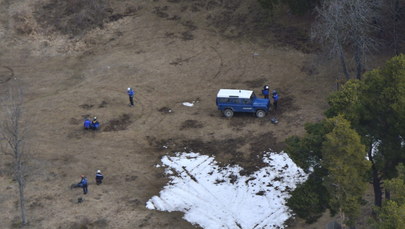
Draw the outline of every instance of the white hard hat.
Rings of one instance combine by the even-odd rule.
[[[128,91],[132,89],[130,88],[127,89]]]
[[[97,119],[97,117],[94,117],[94,119]]]
[[[97,173],[101,173],[101,171],[99,170],[97,170]]]

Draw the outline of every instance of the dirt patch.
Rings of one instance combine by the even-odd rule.
[[[319,50],[319,47],[315,46],[311,41],[310,43],[309,32],[305,31],[295,27],[287,26],[283,26],[278,24],[274,24],[268,29],[270,29],[275,38],[277,42],[284,46],[288,46],[301,51],[305,53],[310,53]]]
[[[33,24],[34,23],[30,22],[30,16],[25,12],[18,12],[12,16],[13,26],[17,34],[22,35],[28,35],[32,33],[34,29],[33,28]]]
[[[191,58],[191,57],[189,58],[177,58],[173,61],[168,64],[172,65],[176,65],[174,66],[181,65],[184,63],[187,63]]]
[[[189,21],[185,21],[181,23],[181,24],[187,28],[188,28],[189,31],[193,31],[197,29],[198,28],[193,22],[188,20]]]
[[[244,82],[244,84],[247,86],[245,87],[252,88],[262,88],[267,83],[268,79],[264,78],[259,78],[261,79],[249,80]]]
[[[13,78],[14,76],[14,72],[12,68],[5,66],[0,66],[0,84],[6,83],[7,82]]]
[[[161,6],[163,7],[158,6],[160,7],[155,7],[153,11],[153,13],[157,15],[159,17],[164,18],[168,18],[169,16],[169,14],[163,11],[167,11],[169,7],[167,6]]]
[[[172,139],[158,140],[152,137],[147,137],[149,143],[155,147],[157,151],[182,152],[197,152],[203,154],[212,155],[216,156],[218,162],[227,165],[238,165],[242,167],[241,175],[251,174],[267,164],[263,164],[262,158],[263,152],[243,152],[239,151],[239,148],[251,141],[253,137],[243,138],[244,137],[221,140],[203,141],[199,139],[178,140]],[[257,146],[250,146],[255,150],[261,147],[267,147],[271,145],[274,149],[273,145],[275,140],[270,133],[260,137],[255,144]],[[264,139],[268,142],[266,143],[258,142]],[[263,151],[263,149],[259,150]]]
[[[280,98],[278,102],[278,106],[276,111],[274,113],[279,116],[285,113],[299,110],[300,109],[295,103],[296,100],[295,97],[289,94],[283,95],[285,96],[280,95]]]
[[[196,120],[187,120],[185,121],[184,121],[180,127],[180,130],[189,129],[202,128],[205,126],[202,123]]]
[[[193,40],[194,38],[194,36],[191,31],[186,31],[182,33],[181,34],[181,39],[185,41]]]
[[[126,175],[125,180],[127,182],[135,181],[138,177],[139,176],[133,176],[135,175],[129,176],[131,175]]]
[[[78,106],[80,107],[80,108],[88,110],[94,107],[94,105],[92,104],[82,104]]]
[[[159,111],[159,112],[163,114],[173,114],[174,113],[172,109],[168,107],[163,107],[157,110]]]
[[[232,128],[237,131],[247,126],[258,122],[263,124],[270,121],[269,116],[270,118],[271,113],[267,113],[267,115],[263,118],[257,118],[255,114],[256,113],[251,113],[245,112],[247,113],[240,112],[236,112],[232,118],[230,119],[229,120],[229,127]]]
[[[146,136],[146,139],[150,146],[154,147],[155,149],[159,151],[163,150],[167,150],[171,152],[179,152],[188,151],[199,152],[204,154],[213,155],[219,152],[227,154],[231,154],[237,151],[237,150],[241,145],[245,144],[246,139],[240,138],[229,139],[223,140],[219,140],[209,141],[205,142],[199,139],[192,139],[180,140],[169,138],[171,139],[160,139],[160,140],[155,137],[150,136]]]
[[[272,131],[259,135],[254,136],[249,139],[250,148],[252,153],[255,154],[262,152],[267,151],[270,149],[273,151],[277,152],[281,151],[284,147],[284,143],[279,143],[274,136],[274,134]]]
[[[69,120],[69,124],[73,125],[77,125],[83,122],[82,121],[81,119],[72,118]]]
[[[75,36],[76,35],[82,34],[90,30],[98,27],[102,27],[105,21],[112,13],[112,9],[108,8],[108,4],[107,0],[67,0],[69,1],[61,0],[52,0],[44,5],[42,3],[38,5],[35,14],[35,18],[38,24],[45,30],[57,31],[63,34],[71,35]]]
[[[75,222],[70,225],[70,229],[90,229],[103,228],[107,228],[108,226],[108,220],[104,219],[99,219],[93,222],[91,222],[91,220],[86,217],[82,217],[76,222]]]
[[[309,76],[315,75],[319,74],[319,70],[317,69],[316,65],[310,62],[306,62],[308,61],[304,62],[303,67],[302,65],[301,71],[308,75]]]
[[[113,119],[107,122],[104,128],[103,127],[103,131],[107,132],[112,131],[118,131],[127,129],[127,128],[132,122],[130,114],[122,114],[122,115],[117,118],[118,119]]]
[[[99,105],[98,107],[100,108],[104,108],[109,104],[107,102],[103,100]]]

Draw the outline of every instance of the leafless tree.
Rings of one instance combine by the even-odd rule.
[[[2,141],[5,141],[5,144],[1,144],[1,152],[12,157],[14,169],[13,174],[18,184],[19,194],[19,205],[21,216],[21,222],[23,225],[27,224],[24,191],[25,186],[24,171],[25,173],[24,158],[25,149],[24,147],[25,139],[24,139],[27,129],[22,119],[22,113],[23,98],[21,89],[10,89],[9,93],[1,100],[2,119],[0,123],[0,134]]]
[[[375,22],[379,28],[380,33],[377,35],[383,36],[383,38],[387,40],[388,44],[394,51],[395,55],[399,55],[401,51],[401,47],[405,44],[404,40],[405,28],[405,0],[383,0],[383,4],[381,4],[380,13],[378,17]]]
[[[344,53],[343,47],[346,42],[347,44],[347,37],[341,32],[344,28],[344,24],[342,19],[344,12],[340,3],[340,1],[335,0],[329,2],[325,1],[321,6],[316,8],[317,15],[317,19],[312,27],[311,34],[311,38],[318,41],[322,44],[325,49],[329,47],[329,56],[338,56],[340,60],[343,73],[348,80],[350,77],[347,67],[346,59]]]
[[[324,49],[329,50],[330,57],[338,57],[341,63],[342,69],[347,80],[351,77],[347,65],[346,56],[353,55],[356,65],[356,78],[360,79],[363,72],[366,54],[376,47],[376,43],[372,36],[372,32],[374,28],[372,21],[376,12],[376,0],[325,0],[321,6],[316,9],[317,15],[317,19],[312,28],[311,34],[311,38],[318,41],[323,45]]]

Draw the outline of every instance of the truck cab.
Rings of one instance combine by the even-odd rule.
[[[232,117],[235,112],[244,112],[255,113],[257,118],[261,118],[265,117],[267,113],[270,109],[270,103],[269,99],[264,99],[256,97],[255,93],[251,90],[231,89],[220,89],[217,94],[216,100],[216,104],[219,110],[221,110],[224,116],[228,118]]]

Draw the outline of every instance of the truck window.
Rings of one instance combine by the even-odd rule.
[[[253,99],[257,98],[256,97],[255,93],[253,92],[250,98],[253,102]]]
[[[244,104],[252,104],[252,100],[250,99],[243,99],[242,102]]]
[[[228,103],[229,102],[229,98],[220,98],[218,99],[219,103]]]
[[[231,100],[230,98],[230,102],[235,104],[239,104],[240,103],[240,99],[236,98],[232,98]]]

